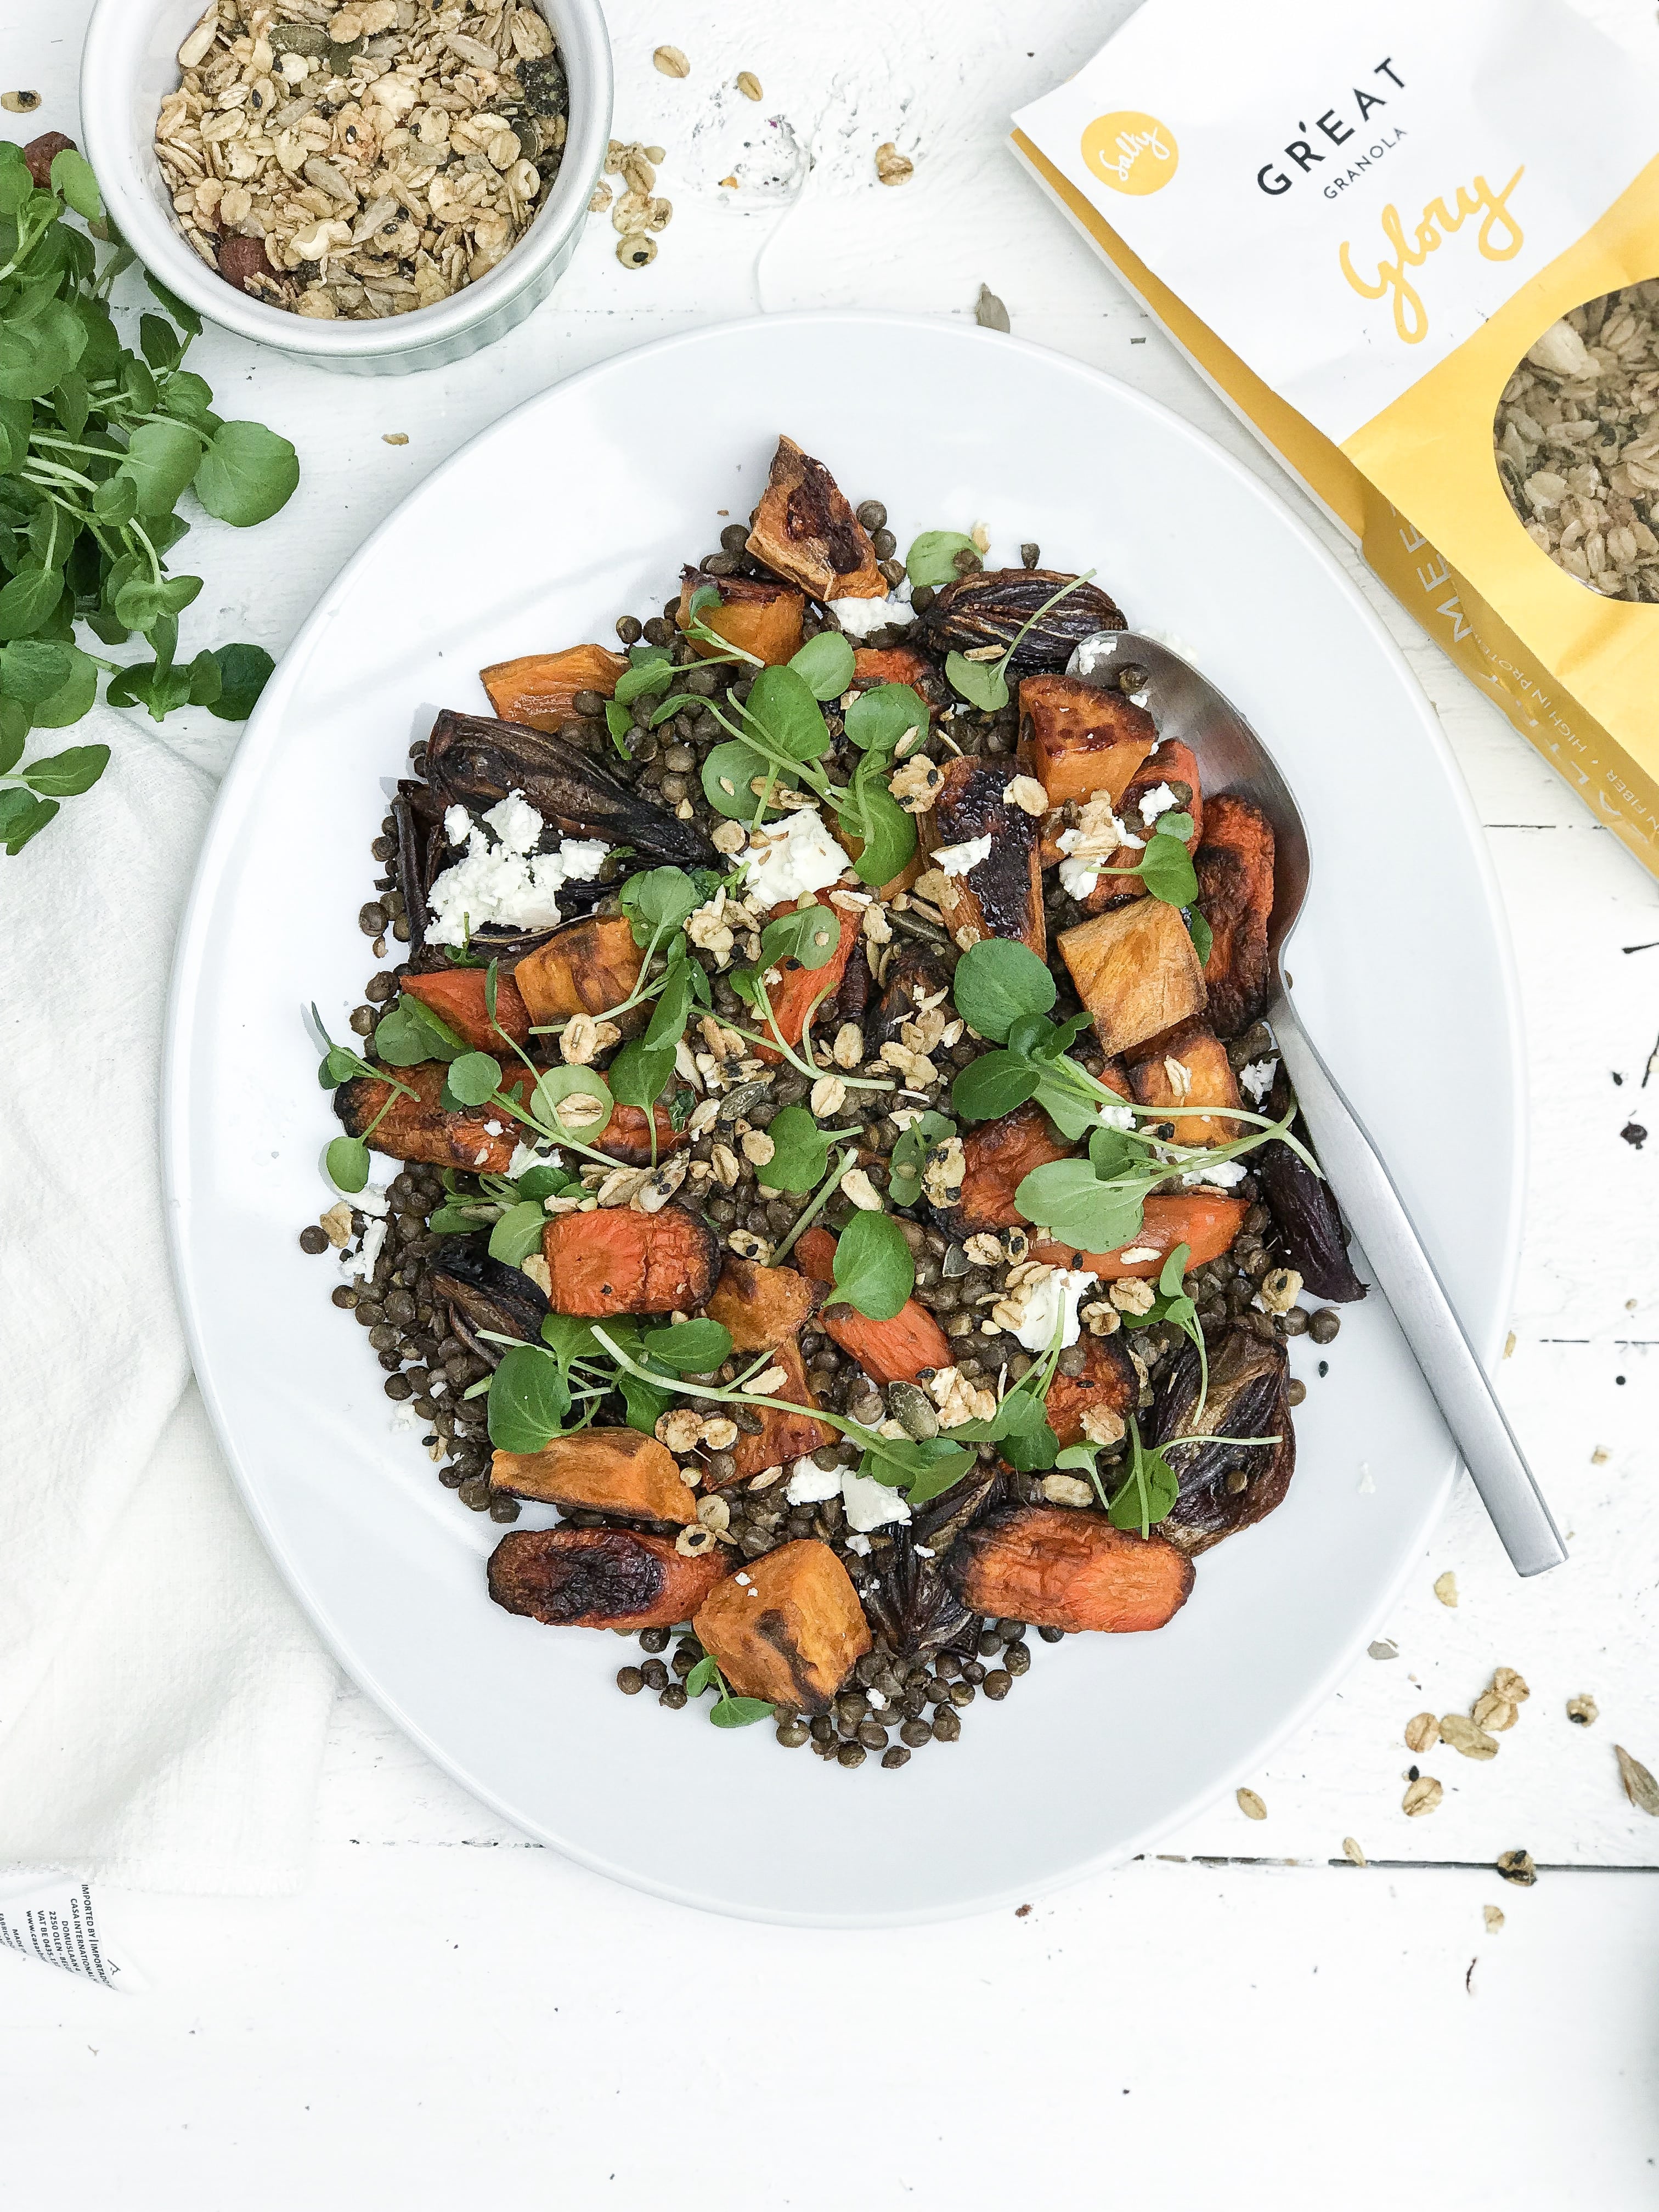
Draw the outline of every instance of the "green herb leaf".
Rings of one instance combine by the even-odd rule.
[[[1029,1100],[1036,1093],[1041,1079],[1040,1072],[1022,1056],[1004,1051],[988,1053],[969,1063],[954,1079],[951,1097],[956,1111],[966,1120],[975,1121],[999,1119]]]
[[[41,629],[58,605],[64,590],[61,574],[55,569],[26,568],[15,574],[0,590],[0,641],[9,641],[31,635]]]
[[[837,1243],[833,1265],[836,1299],[850,1304],[867,1317],[882,1322],[896,1316],[908,1300],[915,1283],[915,1259],[898,1224],[885,1213],[860,1210],[842,1232]]]
[[[652,938],[678,928],[702,902],[696,884],[684,871],[668,866],[630,876],[622,885],[618,896],[621,911],[630,921],[636,945],[647,945]]]
[[[708,1717],[713,1725],[725,1729],[745,1727],[773,1717],[775,1708],[769,1701],[750,1698],[727,1695],[711,1709]]]
[[[582,1143],[592,1144],[610,1123],[614,1101],[605,1079],[590,1067],[567,1066],[545,1071],[538,1079],[532,1093],[531,1111],[540,1122]],[[578,1095],[596,1099],[603,1109],[599,1118],[566,1131],[556,1110],[564,1101]]]
[[[715,1679],[717,1672],[715,1662],[712,1656],[705,1654],[694,1666],[685,1679],[684,1686],[689,1697],[699,1697]]]
[[[498,1060],[488,1054],[468,1050],[450,1064],[445,1088],[454,1100],[463,1106],[480,1106],[490,1099],[500,1087],[503,1072]]]
[[[916,730],[926,730],[929,721],[927,708],[912,685],[885,684],[860,692],[844,715],[843,726],[846,737],[859,750],[891,757],[907,735]]]
[[[1114,1525],[1127,1531],[1139,1531],[1144,1537],[1172,1510],[1179,1494],[1179,1480],[1162,1452],[1145,1448],[1137,1420],[1130,1417],[1131,1458],[1124,1480],[1108,1504],[1108,1517]]]
[[[676,1057],[674,1043],[653,1048],[647,1038],[629,1042],[617,1053],[607,1073],[606,1081],[616,1102],[648,1112],[661,1097],[673,1076]]]
[[[826,965],[837,951],[841,939],[841,921],[836,910],[816,903],[785,915],[766,926],[762,936],[761,967],[792,961],[806,970],[816,970]]]
[[[212,654],[220,673],[220,690],[216,698],[202,701],[217,718],[231,721],[245,720],[250,716],[275,666],[272,658],[263,647],[243,641],[216,648]]]
[[[199,336],[203,326],[199,317],[194,309],[183,301],[146,269],[144,272],[146,284],[152,295],[165,308],[174,322],[190,336]]]
[[[894,800],[887,786],[888,757],[872,753],[859,763],[847,794],[837,811],[837,823],[845,836],[860,841],[861,848],[854,864],[860,880],[878,890],[900,874],[915,853],[917,840],[915,820]]]
[[[170,514],[191,483],[204,457],[201,438],[180,423],[167,422],[142,423],[130,435],[127,453],[116,474],[131,481],[136,492],[138,514],[147,516]]]
[[[617,679],[612,699],[618,707],[626,707],[640,697],[654,696],[666,690],[672,681],[676,672],[665,649],[659,649],[661,657],[648,662],[630,665]]]
[[[1207,964],[1212,951],[1213,939],[1211,927],[1200,909],[1190,906],[1187,914],[1187,921],[1195,955],[1201,965]]]
[[[1140,1227],[1143,1216],[1141,1196],[1127,1194],[1099,1180],[1091,1164],[1085,1160],[1065,1160],[1040,1166],[1023,1179],[1015,1194],[1015,1204],[1024,1218],[1048,1229],[1055,1240],[1080,1250],[1103,1253],[1115,1250],[1132,1242]]]
[[[617,1375],[617,1387],[623,1399],[626,1425],[647,1436],[653,1436],[657,1423],[673,1405],[675,1395],[672,1388],[646,1382],[623,1370]]]
[[[76,213],[89,222],[99,220],[105,212],[94,175],[90,165],[77,150],[68,147],[60,149],[52,158],[50,172],[52,186]]]
[[[238,527],[248,527],[269,518],[283,506],[299,483],[299,465],[293,445],[260,424],[230,421],[222,425],[201,459],[193,477],[197,495],[210,514]]]
[[[1197,881],[1193,862],[1179,834],[1164,834],[1171,817],[1167,816],[1158,818],[1158,831],[1149,842],[1138,872],[1151,895],[1180,908],[1189,906],[1197,896]]]
[[[534,1346],[526,1345],[506,1351],[491,1379],[488,1396],[488,1430],[491,1443],[499,1450],[516,1454],[540,1452],[559,1431],[570,1410],[571,1400],[568,1382],[558,1361]]]
[[[85,793],[101,776],[110,759],[110,748],[103,744],[70,749],[52,757],[29,763],[22,773],[29,788],[41,796],[61,798]]]
[[[827,1170],[828,1142],[811,1114],[799,1105],[783,1108],[775,1116],[766,1132],[774,1144],[773,1158],[759,1170],[760,1179],[776,1189],[802,1194],[815,1188]]]
[[[958,651],[948,653],[944,668],[946,679],[960,696],[982,712],[994,713],[1008,705],[1010,696],[1005,673],[1006,655],[988,661],[971,661]]]
[[[644,1045],[653,1049],[667,1048],[672,1066],[673,1048],[685,1031],[693,996],[688,963],[682,960],[670,972],[656,1003],[643,1037]],[[684,945],[684,939],[678,937],[672,941],[677,950]]]
[[[722,1323],[702,1317],[645,1332],[641,1340],[645,1354],[678,1372],[700,1375],[713,1372],[732,1353],[732,1338]]]
[[[542,1201],[550,1196],[562,1194],[574,1187],[580,1188],[580,1180],[561,1167],[546,1163],[532,1166],[518,1177],[514,1187],[521,1200]]]
[[[963,954],[956,971],[952,994],[958,1014],[980,1035],[999,1043],[1006,1042],[1012,1024],[1024,1013],[1048,1014],[1057,997],[1055,980],[1043,962],[1021,943],[993,938],[976,943]]]
[[[842,634],[825,629],[806,641],[787,664],[806,684],[817,701],[837,699],[847,690],[853,679],[854,663],[854,647]]]
[[[746,721],[757,726],[767,743],[790,760],[802,763],[817,758],[829,747],[829,731],[811,686],[792,666],[763,667],[755,677],[743,711]]]
[[[0,648],[0,690],[8,697],[29,706],[44,702],[68,682],[72,669],[72,649],[61,642],[25,639]]]
[[[956,564],[958,554],[971,553],[975,567],[981,565],[980,554],[970,536],[957,532],[936,531],[921,533],[913,543],[906,557],[906,570],[913,586],[939,587],[956,581],[960,573]]]
[[[704,760],[700,778],[704,793],[714,810],[730,818],[749,821],[756,815],[759,800],[752,787],[757,779],[763,788],[775,772],[763,756],[750,744],[734,738],[714,747]],[[782,811],[769,800],[767,812]],[[0,614],[3,613],[3,593],[0,593]]]
[[[369,1160],[368,1146],[360,1137],[343,1136],[331,1142],[325,1151],[325,1163],[328,1174],[337,1188],[346,1193],[356,1193],[364,1188],[368,1179]]]
[[[0,792],[0,839],[3,839],[7,854],[15,856],[35,835],[47,825],[58,811],[58,802],[37,799],[15,787]]]

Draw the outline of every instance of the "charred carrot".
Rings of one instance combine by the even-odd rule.
[[[720,1256],[718,1240],[706,1223],[684,1208],[672,1203],[653,1215],[616,1206],[564,1215],[549,1223],[544,1232],[544,1254],[551,1273],[551,1305],[559,1314],[586,1317],[701,1310],[714,1285]]]
[[[634,1630],[671,1626],[691,1617],[735,1563],[735,1556],[720,1546],[698,1557],[681,1557],[672,1540],[642,1532],[563,1527],[550,1529],[513,1531],[502,1538],[489,1559],[487,1573],[489,1595],[503,1609],[550,1625]]]
[[[1073,1632],[1136,1632],[1161,1628],[1185,1602],[1195,1579],[1191,1560],[1164,1538],[1121,1531],[1098,1513],[1036,1506],[1000,1514],[964,1533],[945,1561],[945,1574],[966,1604],[976,1611]]]
[[[487,970],[482,968],[457,968],[404,975],[400,985],[403,992],[425,1004],[471,1048],[495,1054],[501,1046],[501,1030],[520,1045],[528,1042],[530,1015],[516,984],[509,975],[498,977],[495,1014],[500,1030],[490,1023],[486,1001]]]
[[[532,654],[485,667],[479,677],[497,717],[555,733],[574,715],[574,696],[584,690],[610,698],[628,664],[626,658],[596,643],[583,643],[550,653]]]
[[[817,894],[818,905],[831,908],[841,927],[837,947],[825,965],[809,969],[793,959],[783,962],[780,982],[768,988],[772,1021],[763,1025],[760,1034],[778,1036],[789,1046],[798,1045],[804,1032],[808,1014],[815,1003],[826,994],[832,996],[839,988],[851,954],[859,939],[864,908],[859,907],[845,913],[833,908],[828,892]],[[757,1056],[773,1064],[782,1060],[783,1054],[771,1044],[757,1046]],[[768,920],[775,920],[794,909],[787,903],[775,909]]]
[[[1132,1243],[1104,1254],[1083,1253],[1048,1242],[1033,1244],[1032,1256],[1056,1265],[1083,1269],[1109,1279],[1129,1277],[1155,1279],[1169,1254],[1183,1243],[1189,1247],[1187,1272],[1222,1256],[1239,1234],[1249,1206],[1244,1200],[1195,1192],[1177,1196],[1149,1198],[1145,1201],[1142,1224]]]
[[[871,1379],[882,1387],[899,1380],[915,1381],[925,1371],[935,1371],[952,1364],[949,1344],[931,1314],[913,1297],[891,1320],[876,1321],[843,1306],[826,1305],[820,1324],[842,1349],[858,1361]],[[795,1249],[801,1270],[820,1282],[832,1283],[836,1240],[827,1231],[814,1227],[801,1237]]]
[[[801,1457],[836,1443],[838,1433],[826,1424],[805,1415],[763,1406],[753,1409],[761,1419],[761,1429],[754,1434],[740,1432],[731,1451],[734,1464],[730,1481],[746,1480],[772,1468],[789,1466]],[[809,1383],[802,1356],[793,1338],[775,1347],[772,1365],[782,1370],[783,1380],[761,1395],[809,1408],[818,1403]]]

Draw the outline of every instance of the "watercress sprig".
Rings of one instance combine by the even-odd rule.
[[[771,1701],[732,1694],[712,1655],[706,1654],[693,1667],[684,1682],[688,1697],[700,1697],[711,1685],[717,1689],[717,1698],[708,1717],[713,1725],[729,1729],[746,1726],[773,1717],[775,1709]]]

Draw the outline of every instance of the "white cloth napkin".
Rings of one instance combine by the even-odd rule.
[[[173,939],[212,795],[212,778],[179,757],[154,724],[103,710],[63,740],[108,739],[115,754],[106,776],[15,859],[0,855],[0,1019],[6,1097],[0,1132],[0,1875],[52,1868],[136,1887],[255,1893],[293,1888],[304,1875],[333,1667],[281,1584],[234,1493],[192,1383],[165,1249],[157,1132],[161,1031]]]

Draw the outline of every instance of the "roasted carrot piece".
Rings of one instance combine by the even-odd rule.
[[[481,968],[454,968],[404,975],[400,987],[404,993],[423,1002],[472,1048],[495,1054],[501,1048],[501,1036],[489,1020],[486,1001],[487,971]],[[498,980],[495,1016],[501,1030],[520,1044],[528,1042],[530,1015],[513,976],[501,975]]]
[[[693,1616],[736,1560],[723,1547],[694,1558],[679,1557],[672,1540],[651,1534],[616,1529],[562,1528],[512,1532],[502,1538],[488,1562],[489,1596],[507,1610],[550,1625],[630,1630],[672,1626]]]
[[[1202,803],[1198,763],[1189,748],[1176,739],[1163,740],[1132,778],[1116,810],[1127,828],[1144,842],[1157,825],[1146,823],[1139,811],[1141,801],[1164,785],[1169,787],[1182,811],[1190,813],[1194,828],[1186,842],[1189,855],[1196,851],[1202,833]],[[1083,902],[1089,912],[1100,912],[1146,894],[1139,877],[1102,874]],[[1142,859],[1141,851],[1125,846],[1112,854],[1109,867],[1132,868]]]
[[[637,1166],[649,1165],[651,1156],[649,1132],[643,1110],[635,1107],[617,1105],[600,1136],[586,1139],[595,1148],[624,1164]],[[662,1158],[690,1141],[686,1131],[675,1129],[667,1109],[659,1101],[652,1109],[656,1127],[658,1158]]]
[[[1101,1047],[1109,1055],[1118,1055],[1205,1008],[1206,987],[1193,943],[1178,910],[1160,900],[1146,899],[1104,913],[1061,933],[1057,942],[1080,997],[1091,1013]]]
[[[1191,1020],[1154,1036],[1127,1058],[1128,1078],[1135,1100],[1144,1104],[1182,1109],[1242,1105],[1242,1099],[1226,1049],[1206,1024]],[[1225,1144],[1244,1133],[1248,1125],[1227,1117],[1181,1110],[1173,1121],[1174,1141],[1184,1146],[1207,1146]]]
[[[554,1439],[539,1452],[519,1455],[496,1449],[491,1461],[490,1487],[499,1494],[574,1509],[587,1509],[687,1525],[696,1519],[696,1499],[682,1477],[673,1455],[661,1443],[635,1430],[591,1428]]]
[[[911,646],[901,645],[884,648],[858,647],[854,649],[854,685],[860,688],[890,684],[918,686],[934,673],[932,665]]]
[[[951,1364],[949,1344],[933,1316],[912,1297],[894,1318],[875,1321],[843,1306],[827,1305],[819,1324],[843,1352],[857,1360],[872,1380],[883,1387],[898,1380],[915,1381],[925,1371],[935,1371]],[[827,1231],[815,1228],[805,1232],[795,1249],[801,1270],[819,1282],[832,1283],[836,1240]]]
[[[770,580],[710,575],[702,570],[684,570],[676,623],[683,632],[693,621],[690,603],[700,590],[711,587],[718,592],[718,603],[705,603],[696,617],[719,639],[773,665],[787,662],[802,646],[805,596],[792,585]],[[715,654],[720,647],[695,639],[694,649],[702,658]]]
[[[818,1302],[811,1283],[792,1267],[763,1267],[749,1260],[728,1255],[705,1310],[707,1316],[726,1327],[737,1352],[753,1352],[781,1346],[803,1326]]]
[[[470,1171],[506,1174],[522,1127],[491,1105],[445,1110],[440,1103],[447,1070],[442,1062],[428,1062],[395,1071],[398,1081],[416,1092],[413,1099],[399,1091],[368,1141],[371,1148],[393,1158]],[[335,1091],[335,1110],[349,1134],[364,1136],[392,1095],[386,1081],[355,1077]],[[524,1097],[534,1080],[530,1070],[507,1071],[502,1088],[509,1097]]]
[[[613,695],[617,679],[629,665],[626,657],[596,643],[583,643],[551,653],[528,655],[488,666],[480,672],[480,678],[497,717],[553,733],[574,715],[574,702],[576,693],[587,690],[607,698]]]
[[[544,1253],[551,1274],[553,1309],[562,1315],[596,1318],[624,1314],[700,1310],[714,1284],[720,1251],[714,1231],[698,1217],[672,1203],[653,1216],[617,1207],[563,1215],[550,1222],[543,1233]]]
[[[1130,781],[1158,742],[1152,717],[1119,691],[1103,690],[1072,676],[1042,674],[1025,678],[1019,686],[1021,753],[1029,770],[1045,788],[1051,808],[1103,793],[1109,794],[1115,808]]]
[[[513,979],[533,1023],[546,1024],[583,1012],[599,1015],[621,1005],[634,992],[643,963],[643,951],[635,944],[631,924],[625,917],[586,917],[560,928],[543,945],[518,963]]]
[[[1109,1414],[1115,1419],[1120,1437],[1137,1401],[1139,1382],[1119,1334],[1102,1338],[1086,1334],[1081,1340],[1085,1364],[1076,1377],[1057,1372],[1049,1387],[1045,1403],[1048,1422],[1063,1447],[1085,1440],[1085,1414]],[[1104,1433],[1092,1441],[1110,1442],[1115,1438]]]
[[[822,601],[843,597],[884,597],[888,590],[870,538],[829,471],[787,436],[781,436],[772,462],[768,485],[757,506],[747,545],[750,554]]]
[[[1141,1227],[1132,1244],[1103,1254],[1080,1253],[1050,1242],[1032,1244],[1032,1256],[1058,1265],[1090,1271],[1107,1279],[1131,1277],[1155,1279],[1169,1254],[1183,1242],[1190,1248],[1186,1273],[1221,1256],[1237,1237],[1249,1207],[1246,1201],[1194,1190],[1175,1196],[1149,1198],[1145,1201]]]
[[[1187,1601],[1195,1577],[1190,1559],[1164,1538],[1118,1530],[1103,1515],[1073,1509],[1029,1506],[994,1516],[960,1536],[945,1561],[945,1574],[966,1604],[977,1611],[1072,1632],[1136,1632],[1162,1628]]]
[[[793,1464],[793,1461],[837,1442],[836,1431],[809,1416],[763,1407],[756,1408],[763,1424],[759,1431],[752,1435],[740,1432],[732,1451],[735,1467],[729,1481],[746,1480],[769,1468]],[[783,1370],[783,1380],[763,1395],[809,1408],[817,1405],[798,1345],[793,1335],[775,1347],[773,1365]]]
[[[947,1233],[958,1240],[978,1231],[992,1231],[1022,1223],[1013,1199],[1022,1180],[1036,1168],[1070,1157],[1076,1148],[1060,1136],[1045,1112],[1035,1103],[1028,1103],[998,1119],[975,1127],[963,1139],[965,1170],[957,1205],[936,1217]]]
[[[1211,801],[1206,811],[1204,834],[1194,861],[1199,884],[1198,906],[1213,933],[1211,951],[1204,968],[1210,1023],[1223,1039],[1237,1036],[1265,1012],[1268,986],[1268,927],[1273,905],[1275,851],[1273,828],[1259,807],[1239,797],[1226,793]]]
[[[745,1564],[746,1581],[718,1583],[693,1616],[693,1628],[732,1690],[814,1716],[826,1711],[860,1656],[872,1647],[868,1625],[848,1573],[830,1545],[811,1539],[791,1542]]]
[[[827,963],[811,969],[792,959],[782,963],[781,981],[769,988],[768,995],[776,1034],[789,1046],[798,1045],[804,1032],[808,1013],[817,1000],[826,993],[832,996],[838,990],[853,951],[858,943],[865,909],[859,906],[845,911],[834,908],[829,890],[817,893],[817,904],[830,909],[840,923],[840,941]],[[781,1062],[783,1054],[775,1047],[769,1044],[755,1047],[757,1056],[771,1063]],[[769,921],[794,910],[787,902],[772,910]],[[769,1029],[760,1029],[757,1034],[770,1034]]]

